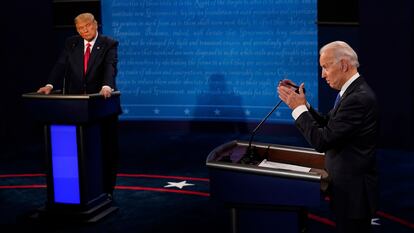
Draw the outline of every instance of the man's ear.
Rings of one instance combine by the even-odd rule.
[[[347,62],[345,62],[341,61],[341,70],[344,72],[348,71],[348,66]]]

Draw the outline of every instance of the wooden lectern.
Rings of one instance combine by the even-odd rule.
[[[251,143],[250,149],[248,142],[238,141],[231,141],[216,148],[208,155],[206,163],[210,176],[210,194],[212,199],[221,202],[230,207],[233,233],[262,232],[306,232],[306,211],[307,207],[319,205],[321,198],[321,189],[326,188],[327,174],[323,169],[324,165],[324,155],[311,149],[305,148],[257,143]],[[248,148],[255,152],[254,159],[246,159]],[[263,164],[277,164],[277,167],[270,167]]]
[[[32,93],[23,94],[26,110],[35,120],[44,124],[45,148],[47,159],[47,204],[31,217],[33,218],[67,222],[95,222],[118,209],[113,205],[112,200],[103,192],[102,163],[102,147],[101,134],[102,122],[109,117],[117,116],[121,113],[119,92],[114,92],[110,98],[104,99],[100,94],[68,95],[53,94],[47,95]]]

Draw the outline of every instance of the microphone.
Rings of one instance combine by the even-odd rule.
[[[262,125],[267,119],[279,106],[282,102],[282,100],[280,100],[266,116],[255,128],[251,133],[247,150],[246,149],[246,153],[243,157],[241,161],[242,164],[255,164],[255,162],[259,161],[259,158],[255,150],[255,147],[253,147],[253,149],[251,144],[255,135]]]
[[[253,149],[251,144],[255,135],[262,125],[268,118],[279,106],[282,102],[282,100],[280,100],[266,116],[262,120],[255,128],[251,133],[248,146],[246,153],[241,160],[242,165],[243,164],[255,164],[259,161],[260,157],[258,155],[255,150],[254,146]],[[299,86],[295,85],[291,83],[285,83],[288,85],[296,89],[295,92],[299,94]],[[305,89],[303,89],[304,94],[305,93]]]

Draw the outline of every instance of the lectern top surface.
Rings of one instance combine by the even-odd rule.
[[[51,94],[47,95],[43,94],[40,94],[36,92],[32,92],[30,93],[26,93],[21,96],[24,98],[30,98],[49,99],[86,99],[103,98],[103,96],[98,93],[88,94],[64,94],[66,95],[60,94]],[[114,91],[113,93],[112,91],[112,96],[118,96],[120,95],[120,91]]]

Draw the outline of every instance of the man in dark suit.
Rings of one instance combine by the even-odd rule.
[[[67,39],[63,50],[51,72],[48,80],[48,84],[41,88],[36,92],[44,94],[49,94],[57,87],[62,87],[63,93],[74,94],[84,94],[99,93],[108,99],[116,88],[115,79],[117,71],[118,54],[117,56],[118,42],[113,39],[98,33],[98,24],[93,15],[89,13],[84,13],[77,16],[74,21],[78,34]],[[101,121],[103,153],[103,174],[104,178],[103,182],[104,190],[111,198],[114,189],[116,178],[116,169],[118,158],[117,128],[118,116],[115,115]],[[119,105],[119,113],[121,113],[121,109]]]
[[[326,157],[325,164],[330,180],[330,186],[328,190],[332,198],[331,202],[337,225],[337,231],[353,233],[360,232],[371,232],[371,218],[376,211],[378,193],[375,155],[378,133],[378,107],[375,95],[364,79],[359,74],[357,69],[359,65],[357,54],[349,45],[341,41],[335,41],[322,47],[320,51],[320,65],[322,69],[322,76],[331,88],[340,91],[334,107],[327,115],[320,114],[307,103],[303,90],[304,84],[300,85],[298,92],[288,84],[294,84],[289,80],[283,80],[278,87],[279,97],[293,110],[292,115],[295,120],[295,124],[306,139],[318,152],[325,152]]]
[[[118,42],[108,37],[99,34],[97,30],[98,24],[93,15],[89,13],[85,13],[78,15],[75,19],[76,30],[80,34],[67,39],[63,50],[51,72],[46,86],[39,89],[39,93],[49,94],[52,90],[63,85],[67,92],[72,94],[93,93],[99,93],[106,97],[110,97],[111,93],[115,87],[115,79],[117,72],[117,66],[118,58],[117,54]]]

